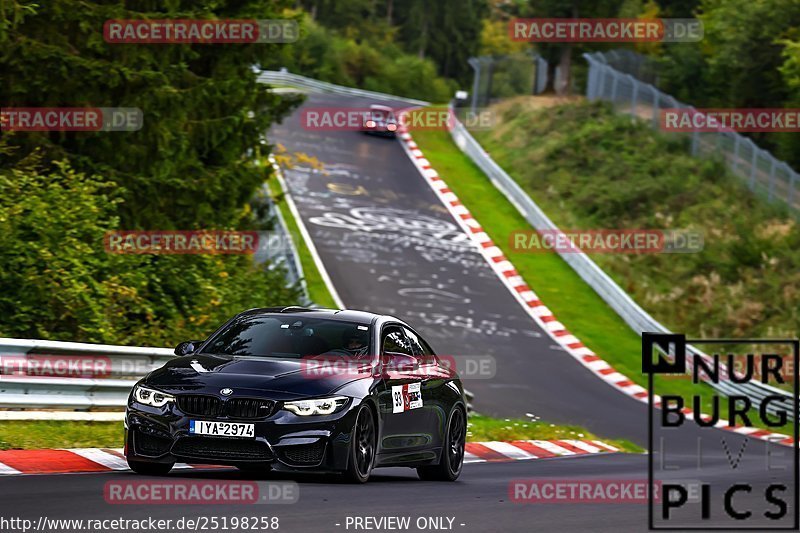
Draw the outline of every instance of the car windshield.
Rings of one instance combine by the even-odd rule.
[[[371,114],[373,120],[380,121],[393,121],[394,117],[392,113],[388,111],[382,110],[372,110]]]
[[[319,319],[310,319],[294,316],[279,317],[269,316],[254,316],[240,319],[233,322],[215,336],[201,353],[248,357],[299,358],[322,355],[354,357],[367,357],[370,352],[370,330],[369,325],[335,320]]]

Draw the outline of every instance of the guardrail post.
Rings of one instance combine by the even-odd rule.
[[[615,104],[617,91],[618,77],[617,73],[613,71],[610,71],[613,77],[611,94],[610,97],[610,101]]]
[[[490,55],[487,70],[487,82],[486,99],[484,105],[488,107],[491,103],[491,97],[493,78],[495,70],[495,64],[494,60]]]
[[[739,161],[739,152],[741,139],[741,135],[734,133],[735,140],[734,145],[733,161],[732,170],[735,175],[738,171]]]
[[[774,186],[776,166],[776,162],[775,158],[771,158],[771,163],[769,176],[768,195],[768,201],[772,201],[774,190]]]
[[[593,99],[603,98],[605,94],[605,79],[607,74],[605,66],[597,63],[598,71],[595,93]]]
[[[593,101],[596,88],[597,68],[592,60],[585,55],[586,58],[589,63],[589,72],[587,82],[586,92],[586,96],[587,100]]]
[[[650,87],[653,93],[653,127],[657,129],[659,122],[660,112],[659,101],[660,103],[659,91],[655,87],[651,85]]]
[[[468,64],[474,69],[473,92],[471,102],[471,111],[474,117],[476,112],[477,104],[477,100],[479,88],[480,79],[481,63],[479,58],[472,57],[468,59]]]

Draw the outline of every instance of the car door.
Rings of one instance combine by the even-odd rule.
[[[425,340],[410,328],[404,327],[403,330],[414,353],[420,361],[419,374],[422,380],[421,385],[421,390],[424,401],[424,421],[431,437],[431,448],[441,447],[443,438],[442,429],[446,426],[447,420],[452,404],[452,390],[446,389],[446,385],[452,375],[441,363]]]
[[[381,333],[381,357],[382,377],[379,398],[383,427],[380,452],[393,461],[400,461],[402,455],[409,454],[414,455],[418,460],[420,451],[431,447],[432,440],[422,388],[424,380],[417,367],[419,360],[401,325],[387,325]],[[402,359],[402,366],[392,365],[398,359]],[[414,362],[413,368],[407,363]]]

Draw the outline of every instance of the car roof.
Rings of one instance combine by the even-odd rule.
[[[392,108],[388,106],[376,104],[371,104],[370,106],[370,110],[376,110],[393,112],[393,108]]]
[[[257,308],[248,310],[238,314],[235,318],[240,318],[249,316],[280,315],[284,317],[296,317],[301,319],[305,318],[322,319],[351,322],[370,323],[379,318],[384,317],[401,322],[403,322],[395,318],[365,311],[344,309],[308,308],[296,306]]]

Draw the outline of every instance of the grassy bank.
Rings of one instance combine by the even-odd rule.
[[[316,265],[304,239],[303,239],[296,220],[290,209],[277,177],[267,181],[274,201],[277,205],[293,239],[303,271],[304,277],[309,295],[312,302],[319,306],[329,308],[338,308],[335,303]]]
[[[563,151],[572,131],[601,131],[605,144],[620,150],[635,151],[635,147],[657,141],[650,130],[630,123],[629,119],[616,119],[598,106],[578,104],[556,107],[552,109],[586,109],[589,114],[579,116],[572,122],[566,117],[546,119],[553,110],[502,109],[500,115],[511,117],[498,128],[480,136],[481,141],[492,139],[483,147],[513,176],[517,172],[527,177],[522,183],[548,215],[563,228],[602,227],[654,227],[628,219],[627,213],[641,211],[625,190],[627,181],[595,187],[590,176],[602,165],[593,159],[587,161],[584,156],[569,151],[570,161],[550,155],[546,148],[557,142]],[[530,229],[530,225],[453,142],[448,131],[413,131],[414,139],[429,161],[495,242],[512,261],[517,270],[560,321],[589,347],[637,384],[647,386],[647,378],[641,371],[641,339],[558,255],[551,253],[519,253],[511,248],[510,236],[514,231]],[[616,194],[625,197],[603,207],[623,214],[622,225],[584,226],[573,219],[572,210],[582,212],[583,206],[594,202],[593,196],[607,198]],[[558,196],[542,201],[532,188],[551,195],[550,176],[540,169],[542,165],[564,177],[575,171],[585,175],[587,184],[576,186],[573,194],[580,197],[570,204]],[[657,168],[671,169],[673,164],[684,174],[700,168],[708,175],[717,166],[687,158],[677,148],[672,148],[675,162],[663,155]],[[688,398],[699,390],[688,380],[656,376],[656,394],[672,393]],[[626,265],[640,259],[660,262],[662,268],[681,259],[671,256],[606,256],[601,265],[604,269],[612,259]],[[638,197],[649,198],[647,210],[668,193],[662,190],[653,190],[645,176],[641,176],[640,186],[633,185]],[[616,277],[623,288],[631,292],[632,287],[653,285],[646,277],[640,278],[635,275]],[[597,158],[607,157],[610,168],[619,167],[617,175],[624,178],[629,172],[610,148]],[[703,386],[703,410],[711,414],[712,389]],[[666,271],[653,270],[652,275],[666,285],[675,279]],[[692,335],[709,335],[708,331],[697,332],[702,320],[695,312],[697,323],[684,331]],[[594,138],[583,150],[597,150],[602,141]],[[532,172],[524,163],[539,164],[539,173]],[[550,134],[543,123],[547,122],[558,131]],[[601,123],[605,118],[614,122],[610,127]],[[678,326],[664,320],[678,332],[683,321]],[[757,426],[766,427],[760,420],[753,420]],[[685,194],[677,203],[689,201]],[[671,300],[663,294],[664,305]],[[525,113],[526,120],[515,118]],[[724,405],[721,410],[724,417],[727,410]],[[593,117],[592,113],[600,114],[602,118]],[[631,293],[638,300],[637,291]],[[656,176],[650,181],[659,182]]]
[[[542,420],[510,419],[504,419],[492,418],[479,415],[473,415],[469,417],[467,440],[471,442],[502,441],[525,440],[559,440],[563,439],[600,440],[625,451],[638,453],[645,451],[635,444],[625,440],[601,438],[578,426],[555,425]]]
[[[739,178],[730,175],[720,163],[690,157],[685,138],[666,137],[652,130],[650,125],[615,114],[606,106],[595,102],[560,105],[545,110],[532,108],[523,99],[503,103],[493,108],[501,123],[495,129],[476,133],[476,138],[562,229],[634,228],[639,229],[692,229],[704,233],[704,248],[700,253],[676,254],[593,254],[593,259],[648,311],[673,330],[700,337],[797,337],[800,314],[797,298],[800,292],[800,227],[779,205],[770,205],[750,192]],[[512,252],[512,261],[524,255]]]
[[[0,422],[0,450],[17,449],[64,448],[83,448],[87,447],[108,448],[118,448],[123,446],[124,431],[122,421],[106,422],[62,421],[23,421],[14,420]]]

